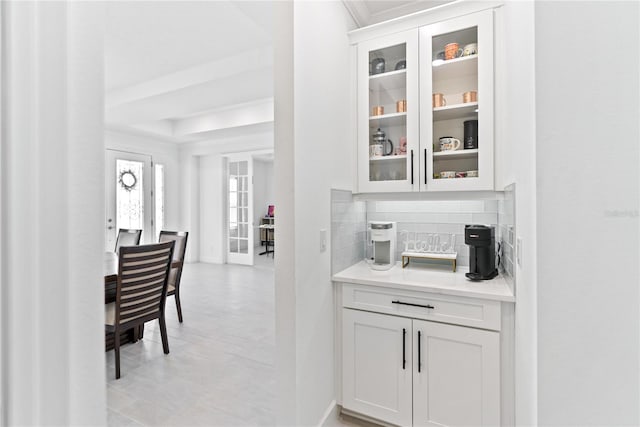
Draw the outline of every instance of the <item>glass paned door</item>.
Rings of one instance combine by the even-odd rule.
[[[251,158],[243,159],[230,158],[228,164],[228,227],[227,231],[228,235],[228,250],[227,259],[229,263],[233,263],[253,265],[253,245],[252,184],[252,162]]]
[[[153,209],[151,201],[151,156],[109,150],[106,150],[105,165],[105,193],[106,197],[105,204],[106,210],[105,233],[105,251],[114,251],[118,229],[143,229],[141,243],[150,243],[155,241],[152,225],[152,215]]]
[[[493,190],[493,47],[491,10],[458,18],[424,27],[420,29],[421,67],[421,145],[424,149],[425,168],[421,171],[427,190]]]
[[[417,30],[413,30],[361,43],[358,47],[358,81],[365,83],[358,86],[358,164],[359,186],[361,191],[410,191],[417,182],[417,161],[414,157],[418,143],[417,130],[418,126],[417,73],[418,68],[417,49]]]

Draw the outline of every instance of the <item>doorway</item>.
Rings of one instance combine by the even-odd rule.
[[[155,241],[155,235],[152,218],[153,213],[152,196],[152,156],[107,149],[105,159],[105,206],[106,210],[105,237],[105,251],[114,251],[118,229],[143,229],[141,243],[150,243]]]
[[[233,156],[228,158],[227,177],[227,199],[228,203],[227,230],[227,261],[230,263],[254,265],[253,203],[253,163],[250,156]]]

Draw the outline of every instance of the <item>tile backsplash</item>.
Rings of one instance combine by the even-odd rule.
[[[332,189],[331,192],[331,265],[332,275],[364,259],[364,255],[366,228],[366,203],[362,201],[354,201],[351,191],[338,190]]]
[[[469,251],[468,246],[464,244],[464,228],[466,224],[477,224],[492,225],[497,228],[499,200],[481,200],[479,201],[366,201],[366,221],[396,221],[398,230],[396,259],[400,260],[400,254],[404,249],[405,231],[421,233],[432,233],[455,234],[455,249],[458,253],[457,260],[459,266],[469,266]]]
[[[515,260],[515,183],[505,188],[504,199],[498,201],[498,227],[496,239],[501,243],[501,265],[500,272],[503,274],[512,290],[515,292],[515,271],[514,273]]]

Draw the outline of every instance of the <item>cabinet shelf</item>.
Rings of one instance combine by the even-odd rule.
[[[478,149],[465,149],[467,150],[462,149],[462,150],[435,152],[433,154],[434,160],[455,159],[472,159],[478,157]]]
[[[369,77],[369,87],[370,91],[375,91],[375,92],[384,90],[401,89],[406,87],[406,69],[397,70],[373,75]]]
[[[405,111],[400,113],[392,113],[381,115],[368,117],[370,121],[369,128],[377,128],[383,126],[392,126],[405,125],[407,113]]]
[[[433,108],[433,121],[451,120],[450,119],[462,118],[477,114],[478,104],[477,102],[472,102],[468,103],[458,104],[448,106]]]
[[[478,69],[478,54],[457,58],[445,61],[443,60],[437,60],[433,62],[433,79],[436,80],[452,79],[467,76],[477,75]]]
[[[405,160],[407,157],[406,153],[405,155],[392,155],[384,156],[370,157],[369,160],[372,161],[377,162],[384,161]]]

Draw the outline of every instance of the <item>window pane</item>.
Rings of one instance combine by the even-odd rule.
[[[238,244],[238,240],[236,239],[229,239],[229,251],[232,253],[237,253],[239,245]]]
[[[242,161],[237,163],[239,163],[239,168],[238,175],[247,175],[248,173],[248,161]]]
[[[116,159],[116,179],[118,180],[116,184],[116,205],[117,209],[116,228],[140,229],[144,229],[144,204],[143,181],[143,168],[144,164],[141,162]]]
[[[244,239],[240,239],[239,242],[239,251],[237,252],[245,254],[248,253],[248,240]]]

